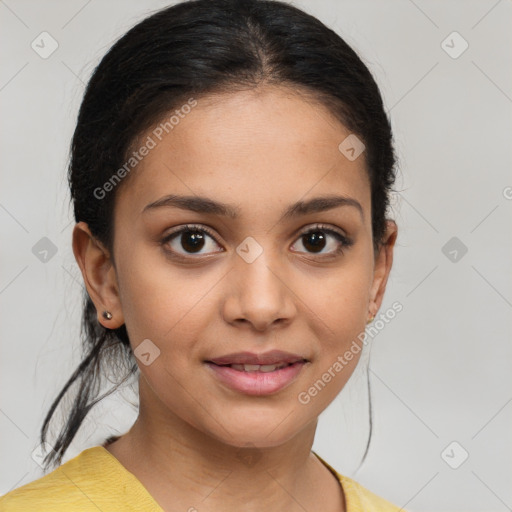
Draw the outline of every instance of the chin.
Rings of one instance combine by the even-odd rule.
[[[288,413],[276,416],[275,412],[271,415],[264,414],[260,416],[257,411],[253,410],[253,412],[244,414],[245,420],[224,421],[220,427],[215,421],[212,430],[204,432],[225,444],[238,448],[257,448],[261,449],[278,447],[289,441],[299,434],[306,426],[312,422],[316,423],[317,417],[309,420],[305,419],[304,422],[298,422],[295,415]],[[253,421],[249,420],[250,414],[255,416]]]

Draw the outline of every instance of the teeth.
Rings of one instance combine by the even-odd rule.
[[[280,365],[282,366],[276,365],[263,365],[260,367],[260,371],[263,372],[270,372],[282,367],[287,366],[285,365]]]
[[[283,362],[283,364],[265,365],[240,364],[235,364],[229,365],[234,369],[239,371],[252,372],[260,371],[261,372],[271,372],[289,365]]]
[[[243,367],[244,367],[244,371],[248,372],[252,372],[257,371],[260,369],[260,365],[258,365],[244,364]]]

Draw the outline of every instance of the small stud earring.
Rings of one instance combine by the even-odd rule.
[[[374,319],[375,317],[376,316],[372,316],[367,320],[367,324],[371,323]]]
[[[105,310],[106,311],[103,311],[102,315],[105,319],[109,320],[112,319],[113,316],[112,315],[110,312]]]

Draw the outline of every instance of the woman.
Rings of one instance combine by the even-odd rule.
[[[73,139],[69,179],[76,223],[73,233],[73,250],[87,289],[84,307],[86,357],[53,404],[43,426],[41,440],[45,443],[48,424],[61,398],[74,381],[81,383],[69,419],[44,462],[58,464],[98,395],[95,385],[104,367],[127,362],[130,375],[139,371],[139,416],[128,432],[88,449],[36,481],[15,489],[0,499],[0,510],[179,510],[394,511],[399,509],[336,471],[311,450],[319,415],[343,389],[358,363],[365,328],[380,308],[391,268],[397,226],[385,216],[395,163],[391,129],[376,82],[358,56],[341,38],[316,19],[287,4],[275,1],[194,0],[163,9],[135,26],[112,47],[96,69],[85,91]]]

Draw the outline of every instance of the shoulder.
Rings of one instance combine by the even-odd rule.
[[[0,512],[13,512],[31,510],[45,511],[82,510],[98,510],[93,504],[88,508],[85,501],[87,492],[96,484],[90,477],[93,469],[90,465],[95,459],[90,452],[95,449],[89,449],[83,451],[77,456],[40,478],[15,489],[0,497]]]
[[[316,453],[315,454],[319,459],[339,480],[344,492],[347,512],[406,512],[404,509],[394,505],[388,501],[370,491],[354,480],[339,473]]]
[[[137,502],[139,506],[144,499],[143,491],[131,485],[130,478],[131,474],[123,471],[110,454],[101,445],[87,449],[44,476],[9,492],[0,498],[0,512],[19,512],[24,511],[53,512],[76,511],[85,512],[103,510],[112,510],[119,506],[124,510],[136,510]],[[139,497],[134,493],[139,490]],[[146,510],[155,510],[150,507]]]

